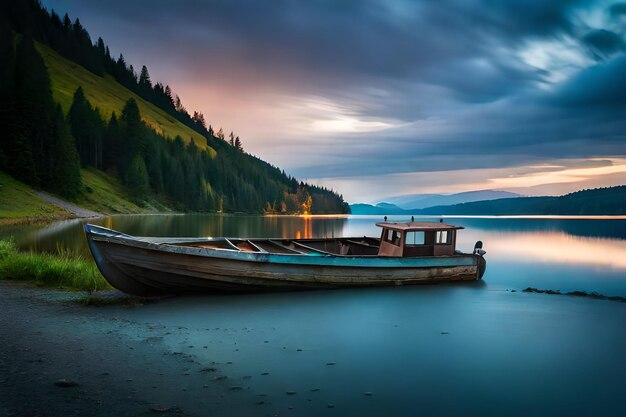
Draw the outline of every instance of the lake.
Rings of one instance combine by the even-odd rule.
[[[457,248],[470,252],[477,240],[483,240],[488,266],[483,281],[470,283],[370,289],[246,295],[178,297],[136,309],[112,308],[107,312],[145,326],[164,326],[163,346],[167,351],[188,354],[205,366],[215,366],[244,389],[232,401],[264,400],[262,415],[318,416],[323,415],[395,416],[502,415],[622,415],[626,402],[623,392],[626,370],[626,303],[566,296],[521,292],[526,287],[626,296],[626,219],[588,218],[446,218],[445,222],[461,225]],[[116,216],[92,221],[134,235],[179,236],[314,237],[379,235],[374,223],[383,219],[368,216],[306,217],[217,216],[195,215]],[[0,236],[13,235],[20,246],[46,251],[69,250],[87,254],[81,221],[70,221],[44,225],[1,227]],[[392,215],[389,220],[407,220]]]

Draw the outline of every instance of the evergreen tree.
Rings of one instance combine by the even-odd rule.
[[[146,155],[147,144],[146,129],[141,119],[140,112],[136,101],[131,97],[126,103],[122,111],[121,120],[121,126],[124,148],[122,155],[122,172],[125,173],[131,162],[136,155],[141,155],[142,157]]]
[[[243,152],[243,147],[240,139],[238,135],[235,139],[234,144],[235,147],[238,151]]]
[[[104,131],[103,138],[103,168],[116,173],[122,172],[121,164],[123,159],[124,146],[121,129],[118,119],[114,111]]]
[[[152,89],[152,85],[150,77],[148,71],[147,67],[143,64],[140,74],[138,82],[138,84],[143,96],[148,96],[150,93]]]
[[[26,153],[20,157],[20,166],[14,166],[15,171],[20,179],[30,184],[46,186],[52,168],[52,162],[54,150],[50,140],[52,125],[52,118],[54,110],[49,76],[43,60],[34,47],[32,38],[28,36],[23,36],[16,49],[15,68],[15,96],[14,119],[16,133],[14,140],[24,143],[15,144],[17,149]],[[6,157],[13,158],[12,154]],[[21,133],[21,128],[26,131]],[[23,170],[23,174],[18,173]]]
[[[56,152],[52,173],[50,173],[51,177],[50,189],[68,198],[74,198],[80,194],[82,183],[80,171],[80,159],[72,136],[68,124],[65,119],[60,105],[57,105],[54,117],[53,139]]]
[[[92,107],[86,98],[81,86],[75,92],[72,105],[69,112],[69,120],[72,130],[73,135],[76,140],[76,144],[82,165],[91,166],[98,168],[102,168],[102,145],[103,123],[98,111]]]
[[[148,173],[144,159],[140,155],[136,155],[131,162],[126,177],[126,183],[130,192],[131,192],[135,199],[140,200],[146,197],[149,192],[149,182]]]

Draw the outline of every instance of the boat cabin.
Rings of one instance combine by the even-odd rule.
[[[464,227],[447,224],[440,222],[410,222],[406,223],[388,222],[382,222],[375,224],[382,228],[382,232],[379,247],[378,256],[410,257],[427,256],[443,256],[455,254],[456,236],[456,231]]]

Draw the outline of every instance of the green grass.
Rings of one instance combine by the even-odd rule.
[[[136,214],[157,211],[140,206],[133,202],[131,196],[125,191],[123,186],[118,179],[98,170],[90,168],[80,170],[84,186],[84,191],[80,197],[75,202],[83,207],[106,214],[125,213]]]
[[[94,263],[81,258],[69,253],[50,254],[19,251],[12,240],[0,240],[0,279],[4,279],[35,282],[42,285],[68,289],[93,291],[110,288],[108,284],[102,276]]]
[[[32,188],[25,184],[0,171],[0,223],[13,221],[19,219],[29,218],[54,219],[66,217],[70,217],[70,213],[65,210],[43,200],[37,196]]]
[[[109,120],[113,111],[119,117],[127,100],[132,97],[137,101],[143,121],[160,134],[173,138],[180,135],[186,143],[193,140],[200,149],[208,149],[214,157],[216,151],[207,145],[205,138],[161,109],[143,99],[120,84],[111,76],[107,74],[103,77],[96,75],[79,65],[62,57],[52,49],[40,43],[36,43],[36,48],[42,56],[48,69],[52,83],[52,89],[54,100],[62,105],[63,110],[67,113],[73,100],[74,91],[81,85],[87,98],[93,106],[98,107],[104,119]]]
[[[171,212],[172,210],[154,198],[148,198],[140,202],[135,202],[125,189],[119,179],[93,168],[81,169],[83,188],[81,195],[71,202],[77,205],[104,214],[141,214],[163,212]],[[0,225],[33,220],[43,221],[75,217],[71,213],[38,197],[33,189],[29,186],[0,171]]]

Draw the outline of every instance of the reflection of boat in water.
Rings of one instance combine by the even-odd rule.
[[[312,239],[179,238],[159,238],[135,237],[101,227],[87,224],[85,230],[90,249],[101,272],[112,286],[130,294],[145,296],[176,293],[230,291],[262,291],[400,285],[471,280],[481,279],[487,265],[483,257],[482,242],[477,242],[473,253],[463,253],[455,250],[457,230],[464,228],[443,223],[421,222],[397,223],[385,222],[376,224],[383,229],[380,238],[367,237]]]

